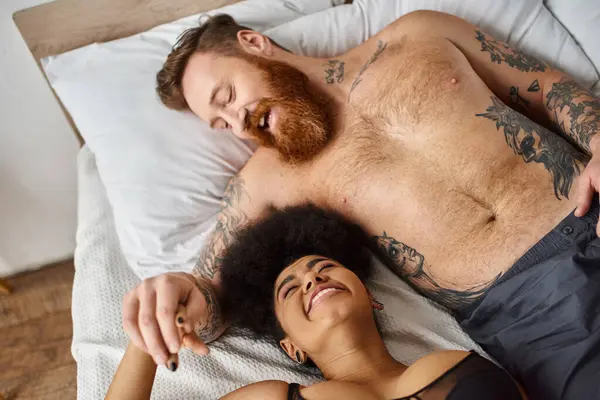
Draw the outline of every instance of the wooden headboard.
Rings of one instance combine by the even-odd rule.
[[[14,21],[38,64],[42,58],[63,53],[96,42],[104,42],[128,36],[145,31],[155,26],[190,15],[211,10],[235,3],[241,0],[55,0],[55,1],[19,11],[13,15]],[[60,104],[82,144],[83,142],[70,116],[62,104]]]

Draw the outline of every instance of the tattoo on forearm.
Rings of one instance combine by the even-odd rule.
[[[224,327],[220,306],[217,298],[212,288],[208,288],[205,283],[201,283],[197,282],[197,287],[201,292],[206,302],[207,312],[207,317],[205,323],[200,323],[195,329],[197,336],[205,342],[210,342],[218,338],[222,334]]]
[[[540,88],[538,80],[536,78],[530,85],[527,90],[529,92],[539,92],[540,90]]]
[[[344,79],[344,69],[345,63],[341,61],[337,60],[329,60],[322,65],[325,67],[324,73],[325,71],[325,80],[327,84],[342,83]]]
[[[529,106],[530,102],[519,95],[519,88],[516,86],[511,86],[509,92],[509,96],[511,103],[512,108],[522,113],[526,113],[526,108]]]
[[[426,271],[430,268],[425,261],[424,257],[420,252],[390,236],[384,231],[381,236],[374,236],[373,238],[377,251],[381,254],[392,270],[395,273],[410,284],[413,288],[425,296],[431,299],[453,311],[459,311],[471,304],[481,295],[485,293],[500,278],[501,274],[497,275],[494,279],[463,290],[459,290],[447,288],[439,284],[431,274]]]
[[[213,279],[220,267],[222,260],[220,252],[231,244],[234,235],[237,230],[246,223],[247,217],[245,213],[238,208],[238,204],[245,198],[250,201],[250,197],[244,187],[244,180],[238,176],[234,176],[230,181],[227,187],[221,203],[223,208],[219,215],[215,229],[209,242],[206,246],[204,253],[197,263],[193,271],[208,279]]]
[[[589,92],[567,77],[563,77],[559,82],[553,84],[551,89],[546,95],[546,107],[552,114],[553,121],[558,127],[563,132],[567,135],[587,153],[591,155],[590,141],[593,136],[600,131],[600,99],[593,97]]]
[[[562,137],[535,123],[506,105],[495,96],[491,96],[492,105],[487,108],[485,113],[476,114],[476,116],[485,118],[495,121],[497,130],[503,129],[506,141],[510,148],[527,163],[534,162],[543,164],[546,170],[550,173],[554,187],[554,194],[559,199],[568,198],[571,187],[575,178],[580,174],[588,160],[586,155],[578,151]]]
[[[499,64],[503,62],[514,68],[518,69],[525,72],[535,72],[539,71],[544,72],[548,65],[543,61],[510,48],[511,47],[500,41],[495,40],[491,37],[476,29],[476,38],[481,44],[481,51],[489,52],[492,62]]]
[[[350,100],[350,98],[355,88],[361,83],[363,74],[369,67],[372,64],[378,59],[386,48],[388,43],[378,40],[378,46],[376,50],[371,57],[367,61],[360,70],[357,76],[353,82],[350,89],[348,97],[348,103]]]

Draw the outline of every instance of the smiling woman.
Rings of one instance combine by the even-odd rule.
[[[258,338],[270,340],[280,347],[291,359],[300,364],[312,363],[318,368],[326,381],[312,386],[304,387],[279,381],[259,382],[239,389],[223,398],[229,400],[252,398],[285,399],[340,398],[353,399],[454,400],[477,398],[510,400],[525,399],[517,385],[508,374],[474,352],[442,351],[430,354],[409,367],[398,362],[388,353],[375,322],[374,310],[383,310],[382,305],[375,300],[364,283],[371,273],[371,257],[367,248],[369,241],[361,229],[337,214],[309,205],[272,212],[266,219],[240,232],[235,243],[227,250],[222,261],[222,293],[228,293],[222,304],[233,325],[246,330]]]

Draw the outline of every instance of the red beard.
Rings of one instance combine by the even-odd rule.
[[[327,104],[323,97],[310,91],[308,87],[308,77],[299,70],[284,63],[255,58],[250,61],[264,71],[270,97],[261,100],[250,118],[248,130],[258,141],[263,146],[274,148],[278,151],[283,161],[290,164],[300,164],[311,160],[325,148],[331,135],[331,122]],[[279,112],[276,126],[268,132],[258,126],[261,119],[273,106],[277,106]]]

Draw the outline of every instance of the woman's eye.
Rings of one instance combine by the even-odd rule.
[[[320,268],[319,271],[320,272],[326,269],[335,267],[335,265],[333,264],[326,264]]]
[[[288,295],[292,293],[297,287],[298,286],[293,286],[286,290],[286,292],[284,294],[284,299],[288,297]]]
[[[234,95],[233,87],[230,87],[229,92],[228,101],[227,99],[227,104],[231,103],[233,99],[233,93]]]

